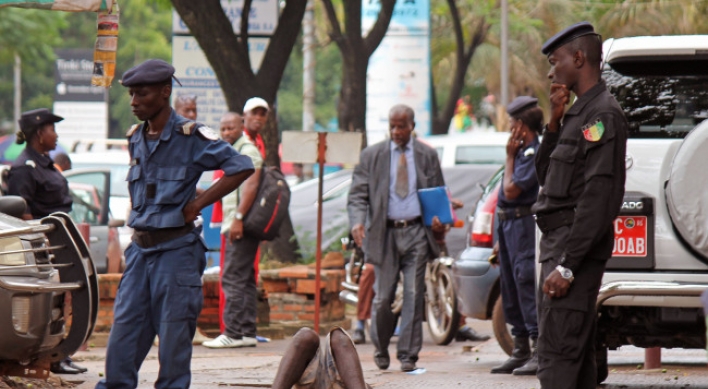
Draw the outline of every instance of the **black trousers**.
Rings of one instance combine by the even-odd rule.
[[[243,337],[256,337],[257,291],[254,263],[260,241],[257,239],[244,234],[242,239],[232,241],[227,237],[223,272],[221,282],[225,297],[225,303],[223,317],[226,335],[232,338],[239,339]]]
[[[542,292],[543,282],[558,264],[557,259],[553,258],[543,263],[538,289],[539,313],[539,329],[538,350],[539,366],[537,374],[542,389],[596,389],[597,370],[595,356],[595,338],[597,317],[595,305],[606,263],[607,262],[593,259],[585,259],[576,273],[567,295],[562,298],[550,298]]]

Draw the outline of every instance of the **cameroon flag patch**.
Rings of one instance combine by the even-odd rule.
[[[604,133],[605,129],[603,124],[599,119],[595,124],[583,130],[582,130],[584,137],[587,141],[594,142],[599,141]]]

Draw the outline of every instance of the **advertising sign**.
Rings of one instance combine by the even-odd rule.
[[[430,10],[429,0],[398,0],[395,5],[391,22],[385,37],[370,59],[367,74],[367,143],[372,144],[386,138],[388,133],[388,111],[394,104],[407,104],[415,111],[416,133],[421,136],[429,135],[431,128],[430,44],[429,26]],[[374,25],[381,5],[376,1],[364,1],[362,7],[362,27],[366,32]]]
[[[248,29],[249,35],[261,35],[268,36],[272,35],[276,28],[279,15],[278,12],[278,2],[271,0],[252,0],[249,16],[249,25]],[[231,22],[235,33],[240,34],[240,29],[241,18],[244,0],[222,0],[221,3],[225,13]],[[188,28],[176,11],[173,11],[173,33],[179,35],[189,35],[190,33]]]
[[[66,119],[56,124],[56,129],[61,143],[69,147],[75,142],[80,140],[108,138],[108,121],[107,88],[90,85],[93,67],[93,49],[63,49],[56,50],[55,71],[55,88],[53,112]]]
[[[114,0],[0,0],[0,8],[9,6],[16,7],[45,9],[59,11],[70,11],[75,12],[92,11],[90,12],[105,11],[111,9],[114,3]]]

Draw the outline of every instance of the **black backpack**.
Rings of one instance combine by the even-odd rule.
[[[290,196],[290,189],[281,171],[276,167],[263,167],[261,173],[259,186],[256,198],[249,211],[244,217],[243,224],[245,234],[255,237],[261,240],[272,240],[278,236],[280,226],[287,215],[289,206]]]

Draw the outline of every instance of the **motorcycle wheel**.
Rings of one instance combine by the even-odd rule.
[[[501,296],[499,296],[495,303],[492,314],[493,330],[498,343],[505,353],[510,356],[513,349],[513,339],[505,320]]]
[[[443,265],[437,267],[437,271],[429,277],[426,283],[426,288],[431,288],[432,293],[426,293],[426,317],[430,334],[434,342],[439,345],[448,345],[454,338],[459,327],[460,315],[457,309],[457,300],[453,285],[451,271],[447,266]]]

